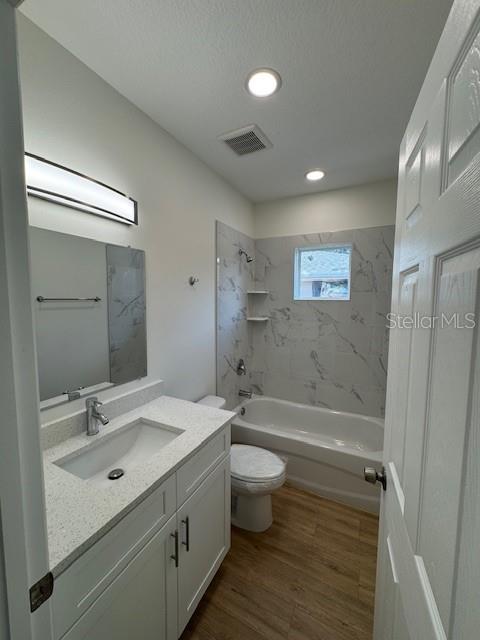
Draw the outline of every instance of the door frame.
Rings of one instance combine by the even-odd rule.
[[[1,293],[0,316],[0,398],[1,416],[0,439],[0,503],[9,629],[12,638],[48,640],[52,637],[51,613],[49,601],[31,614],[29,588],[49,571],[48,544],[40,434],[39,398],[29,262],[28,217],[24,169],[24,152],[22,118],[18,69],[18,56],[16,26],[16,7],[21,3],[14,0],[0,0],[0,289]]]

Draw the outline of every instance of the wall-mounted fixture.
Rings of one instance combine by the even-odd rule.
[[[84,298],[76,297],[45,297],[40,295],[36,298],[39,303],[50,302],[101,302],[101,297],[97,296],[93,297],[82,297]]]
[[[136,201],[115,189],[75,171],[30,153],[25,153],[25,166],[27,190],[28,195],[107,218],[130,225],[138,223],[138,206]]]
[[[238,364],[236,370],[237,375],[242,376],[242,375],[246,375],[246,366],[244,361],[241,357],[238,362]]]
[[[279,74],[275,70],[267,68],[261,68],[255,70],[249,74],[246,83],[247,91],[253,96],[259,98],[264,98],[269,97],[278,91],[281,86],[281,79]]]
[[[246,262],[249,263],[250,263],[254,261],[254,258],[247,253],[243,248],[240,248],[239,253],[240,256],[245,256]]]

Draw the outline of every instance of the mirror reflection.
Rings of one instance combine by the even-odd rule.
[[[35,316],[40,396],[42,408],[77,398],[110,386],[147,376],[146,335],[145,253],[141,250],[107,244],[84,238],[32,227],[30,231],[32,290],[35,301]]]

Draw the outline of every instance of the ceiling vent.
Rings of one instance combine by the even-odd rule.
[[[257,125],[250,125],[227,133],[219,137],[237,154],[241,156],[273,147],[270,141]]]

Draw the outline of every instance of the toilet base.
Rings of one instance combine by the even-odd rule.
[[[233,492],[232,497],[232,518],[231,520],[233,525],[242,529],[254,532],[262,532],[267,530],[273,523],[271,494],[258,496],[240,495]]]

